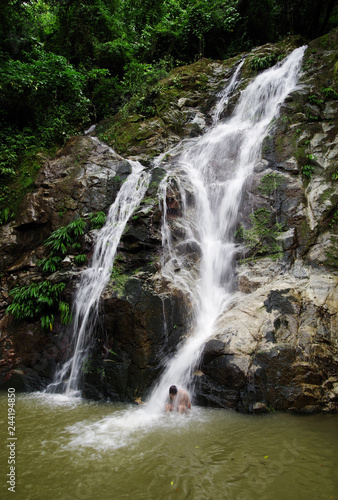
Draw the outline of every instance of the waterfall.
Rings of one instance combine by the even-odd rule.
[[[100,297],[109,280],[117,248],[127,223],[133,212],[137,208],[144,196],[149,183],[150,174],[143,171],[143,166],[138,162],[129,160],[133,171],[122,185],[114,202],[110,208],[105,225],[98,233],[90,266],[82,273],[73,304],[73,317],[72,334],[73,354],[71,358],[65,362],[56,375],[54,382],[47,388],[47,392],[62,391],[69,395],[79,395],[79,381],[81,374],[81,368],[87,354],[92,333],[97,323],[98,310]]]
[[[245,61],[246,60],[242,60],[238,65],[229,83],[218,96],[219,98],[218,102],[217,102],[212,114],[213,124],[214,126],[220,120],[220,116],[227,104],[228,104],[229,98],[239,84],[239,77],[240,71]]]
[[[262,143],[279,111],[280,106],[288,95],[297,88],[297,81],[305,46],[295,50],[282,62],[260,74],[242,91],[232,116],[219,122],[223,107],[237,86],[242,62],[238,67],[216,106],[212,115],[213,125],[202,137],[184,142],[170,152],[174,161],[163,163],[168,172],[159,189],[163,214],[162,223],[162,274],[165,279],[183,292],[192,305],[193,318],[185,339],[180,343],[174,356],[166,360],[161,377],[152,391],[147,405],[136,419],[133,425],[162,413],[169,386],[173,384],[187,388],[193,371],[198,363],[204,343],[213,335],[217,321],[233,302],[234,255],[236,248],[233,238],[243,191],[261,157]],[[144,196],[149,183],[149,175],[138,162],[131,162],[132,172],[121,188],[116,199],[109,212],[106,223],[98,235],[90,267],[82,273],[74,302],[73,341],[73,356],[61,367],[54,382],[46,391],[53,392],[63,386],[67,394],[78,394],[81,367],[89,348],[89,341],[97,320],[100,297],[109,280],[118,244],[128,220]],[[171,219],[166,200],[169,191],[174,192],[180,204],[181,215]],[[155,163],[162,166],[163,154]]]
[[[162,186],[163,224],[162,228],[163,248],[162,275],[187,295],[193,306],[194,318],[190,333],[179,347],[175,356],[167,361],[161,378],[154,389],[149,400],[147,411],[157,412],[163,409],[169,386],[173,384],[187,388],[192,371],[198,362],[202,347],[206,340],[212,336],[217,320],[231,305],[233,294],[234,257],[235,247],[233,238],[243,190],[261,156],[262,142],[287,95],[297,88],[297,81],[305,46],[295,50],[282,62],[258,75],[241,94],[232,116],[225,121],[216,123],[205,135],[185,149],[173,163]],[[180,201],[183,215],[179,220],[179,232],[185,235],[179,240],[172,230],[172,221],[168,216],[166,204],[166,194],[172,183]],[[220,101],[226,102],[230,93],[236,86],[239,67]],[[188,248],[194,249],[198,263],[192,263]],[[214,122],[220,116],[222,104],[214,112]]]

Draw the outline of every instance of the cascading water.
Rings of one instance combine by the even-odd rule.
[[[194,320],[186,340],[179,346],[176,356],[168,360],[159,381],[153,390],[147,404],[143,407],[120,411],[111,416],[90,425],[86,422],[67,428],[73,435],[70,446],[102,446],[112,449],[130,445],[156,426],[165,428],[178,426],[176,415],[169,414],[165,419],[161,418],[170,385],[175,384],[182,387],[187,387],[191,373],[198,361],[203,344],[213,334],[216,321],[230,306],[234,295],[232,290],[233,262],[235,247],[232,237],[236,223],[243,189],[259,160],[262,142],[268,131],[272,120],[276,117],[280,106],[289,93],[297,88],[297,80],[305,46],[294,51],[280,64],[259,75],[242,93],[232,117],[222,123],[218,123],[201,138],[187,145],[183,143],[169,153],[174,154],[180,151],[162,184],[163,225],[162,229],[163,247],[162,273],[165,278],[188,295],[194,310]],[[177,222],[179,231],[185,237],[179,240],[171,231],[171,222],[167,212],[166,194],[173,181],[181,199],[182,217]],[[195,250],[195,264],[189,257],[190,248]],[[199,412],[192,412],[195,423],[198,419]],[[188,426],[189,419],[182,419]]]
[[[272,120],[277,116],[280,106],[289,93],[297,89],[297,80],[305,47],[294,50],[282,63],[263,72],[242,92],[232,116],[226,121],[217,123],[202,137],[187,144],[182,143],[177,149],[170,152],[174,159],[161,186],[163,214],[162,238],[163,242],[162,274],[168,281],[188,295],[195,313],[189,334],[179,347],[175,356],[167,361],[160,379],[154,388],[146,406],[108,418],[84,430],[76,425],[74,443],[84,440],[94,443],[98,436],[106,441],[108,432],[110,447],[124,446],[141,429],[146,429],[162,415],[170,384],[175,384],[182,387],[187,387],[205,341],[213,334],[217,320],[231,305],[233,298],[233,261],[235,249],[233,238],[243,189],[260,157],[262,141],[267,134]],[[59,375],[59,382],[70,374],[67,384],[67,393],[77,390],[77,376],[86,348],[86,332],[90,331],[101,293],[108,280],[117,246],[127,220],[144,195],[148,181],[147,175],[140,171],[141,167],[134,164],[134,170],[122,188],[110,212],[106,226],[100,233],[96,246],[91,268],[83,274],[76,300],[75,321],[76,340],[73,358],[65,364]],[[181,202],[182,215],[179,221],[179,232],[185,236],[179,240],[172,233],[171,221],[167,214],[166,193],[173,182]],[[224,103],[237,84],[238,67],[236,74],[225,91]],[[213,113],[214,123],[218,118],[222,109],[220,105]],[[188,249],[194,249],[194,263],[190,257]]]
[[[169,386],[173,384],[186,387],[199,358],[200,351],[204,343],[213,333],[216,321],[231,304],[232,296],[233,260],[235,249],[233,235],[244,187],[260,157],[262,142],[285,97],[296,88],[298,75],[305,47],[297,49],[280,64],[261,73],[242,93],[232,117],[225,122],[218,123],[176,160],[163,185],[163,276],[184,292],[188,293],[194,309],[194,322],[191,333],[173,359],[168,360],[160,381],[153,391],[148,404],[149,411],[162,411]],[[184,233],[183,241],[173,239],[166,208],[166,193],[168,184],[174,180],[183,206],[180,231]],[[182,248],[195,248],[200,257],[198,270],[191,262]],[[225,91],[223,103],[228,97],[230,91],[237,85],[234,77]],[[220,106],[214,112],[215,119],[220,115]]]
[[[82,273],[73,305],[73,333],[72,337],[73,349],[73,355],[61,368],[56,375],[54,383],[47,388],[47,392],[61,391],[67,394],[79,395],[79,382],[82,364],[87,353],[92,332],[97,322],[98,309],[101,294],[109,281],[118,244],[128,221],[130,217],[143,198],[149,183],[150,174],[143,171],[143,167],[139,162],[129,161],[133,171],[122,185],[116,198],[109,211],[105,225],[98,234],[90,266]]]
[[[227,104],[228,104],[229,98],[239,84],[239,77],[240,71],[245,61],[246,60],[242,60],[238,65],[230,81],[229,85],[227,85],[225,89],[220,93],[218,102],[216,104],[212,114],[213,125],[216,125],[220,119],[221,114],[224,110]]]

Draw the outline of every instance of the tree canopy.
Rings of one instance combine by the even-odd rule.
[[[56,143],[61,144],[71,134],[78,132],[91,123],[113,114],[135,93],[143,92],[175,66],[192,62],[201,57],[220,59],[228,58],[262,43],[273,42],[289,34],[299,34],[309,39],[322,35],[337,25],[338,9],[334,0],[236,0],[131,0],[2,0],[0,6],[0,174],[3,186],[0,192],[0,205],[6,202],[6,183],[16,175],[24,156]]]

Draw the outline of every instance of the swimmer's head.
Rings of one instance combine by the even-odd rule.
[[[171,385],[173,386],[170,386],[169,391],[169,396],[172,397],[176,396],[176,395],[178,391],[176,386],[175,385]]]

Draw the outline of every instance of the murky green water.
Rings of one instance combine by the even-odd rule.
[[[1,395],[1,498],[23,500],[62,500],[179,499],[202,500],[209,499],[246,500],[315,500],[338,499],[337,457],[338,431],[338,415],[297,416],[279,413],[260,416],[250,416],[214,409],[194,408],[189,416],[165,415],[152,419],[143,408],[85,402],[72,402],[59,396],[49,396],[36,394],[16,396],[16,427],[15,431],[16,489],[15,495],[7,490],[8,456],[7,401],[7,393]]]

